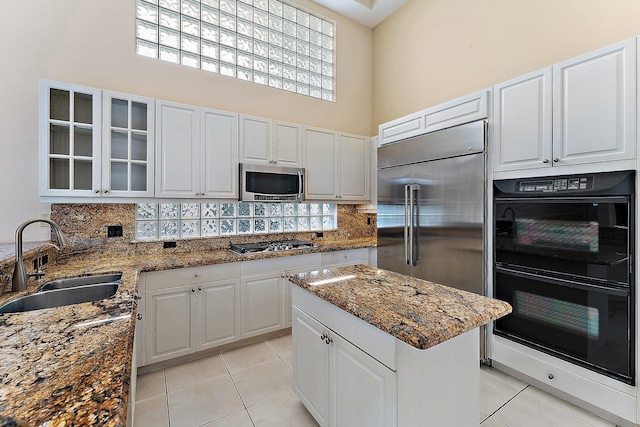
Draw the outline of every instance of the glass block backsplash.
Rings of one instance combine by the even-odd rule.
[[[243,235],[272,233],[333,230],[337,228],[337,212],[335,204],[319,203],[272,203],[250,202],[231,202],[227,203],[145,203],[136,205],[136,239],[140,240]]]

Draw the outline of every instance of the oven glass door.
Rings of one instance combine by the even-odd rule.
[[[556,277],[572,279],[578,277],[597,283],[602,282],[611,282],[629,286],[630,280],[630,203],[628,197],[600,197],[596,198],[565,198],[497,199],[495,206],[495,233],[496,265],[507,264],[525,267]]]
[[[631,327],[632,309],[629,289],[625,287],[592,286],[579,282],[541,276],[513,267],[495,267],[495,297],[511,304],[514,310],[511,314],[496,321],[494,333],[591,369],[630,384],[634,384],[633,353],[633,331]]]
[[[279,196],[294,196],[300,194],[301,179],[297,174],[275,173],[260,172],[254,171],[245,171],[245,191],[249,193]]]

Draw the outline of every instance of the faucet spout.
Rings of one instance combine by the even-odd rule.
[[[62,247],[69,244],[68,239],[61,230],[59,225],[52,220],[41,218],[34,218],[26,221],[19,226],[18,227],[15,234],[15,265],[12,280],[12,292],[19,292],[27,290],[27,283],[28,279],[31,275],[26,272],[23,256],[23,237],[22,235],[25,228],[32,223],[41,222],[49,224],[54,232],[59,245]]]

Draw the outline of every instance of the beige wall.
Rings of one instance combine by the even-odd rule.
[[[493,0],[478,1],[467,0],[411,0],[373,30],[374,57],[373,74],[373,134],[379,124],[550,65],[640,34],[640,2],[636,0]]]
[[[4,1],[0,2],[0,152],[0,242],[12,242],[14,229],[24,220],[48,212],[49,206],[38,202],[38,81],[43,78],[260,116],[365,135],[370,135],[372,111],[371,86],[372,30],[340,16],[308,0],[295,0],[298,4],[337,21],[337,103],[327,102],[140,56],[135,53],[134,28],[135,0],[48,0]],[[26,238],[32,240],[47,238],[46,228],[32,226],[27,229]]]

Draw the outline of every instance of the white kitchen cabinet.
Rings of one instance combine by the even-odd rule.
[[[324,252],[321,255],[321,263],[322,267],[335,267],[360,264],[369,264],[370,255],[369,253],[370,249],[366,248],[362,248],[358,249],[353,249],[340,251]]]
[[[338,178],[339,186],[339,191],[337,195],[339,199],[361,201],[369,200],[369,164],[370,160],[369,147],[369,139],[364,137],[344,134],[339,134],[338,138],[339,154],[340,174]]]
[[[397,425],[396,402],[396,373],[342,337],[322,323],[294,305],[293,310],[293,388],[303,403],[321,426],[335,426],[358,425],[388,427]]]
[[[553,162],[562,165],[629,159],[635,158],[636,150],[636,39],[634,38],[578,57],[553,66],[554,105],[553,118]]]
[[[260,275],[241,278],[241,302],[242,306],[241,335],[243,339],[282,329],[284,327],[283,320],[283,304],[282,273],[278,272],[273,272]]]
[[[488,114],[488,90],[482,90],[417,112],[380,125],[378,143],[381,145],[423,134],[470,122],[487,118]]]
[[[494,171],[499,172],[573,165],[598,162],[635,159],[636,150],[636,40],[632,39],[581,56],[494,86]]]
[[[40,195],[59,197],[154,197],[154,122],[155,116],[154,101],[149,98],[50,81],[41,80],[40,85],[41,111],[40,162],[42,173],[40,177]]]
[[[252,164],[267,164],[283,166],[299,167],[301,162],[301,133],[300,126],[256,117],[240,115],[240,162]]]
[[[145,273],[145,319],[144,324],[145,364],[155,363],[236,341],[240,339],[240,300],[239,267],[237,263],[179,269]]]
[[[99,197],[101,193],[101,145],[102,127],[101,102],[102,92],[98,89],[45,80],[40,80],[40,134],[39,138],[40,168],[40,196],[68,196]]]
[[[321,257],[319,253],[310,254],[252,261],[240,263],[241,273],[241,335],[243,339],[282,329],[291,326],[291,294],[287,275],[319,269],[321,262]]]
[[[194,198],[200,196],[200,157],[199,153],[200,141],[199,109],[196,107],[163,101],[157,101],[156,106],[157,115],[156,128],[157,141],[156,146],[156,197],[171,198]]]
[[[201,195],[210,198],[230,198],[237,199],[238,195],[238,139],[237,134],[238,118],[237,114],[209,109],[201,109],[201,148],[202,152],[200,162]]]
[[[236,198],[238,193],[237,188],[237,114],[162,101],[157,101],[157,113],[156,132],[158,140],[156,146],[156,197],[169,198],[195,198],[199,197],[222,198]]]
[[[304,128],[304,163],[306,175],[306,198],[310,200],[359,201],[368,200],[369,194],[369,165],[370,159],[368,138],[352,135],[338,133],[320,129]]]
[[[145,364],[153,363],[174,358],[195,352],[196,345],[195,340],[195,299],[191,295],[196,293],[192,284],[164,289],[150,290],[146,292],[145,350]]]
[[[494,86],[494,171],[504,171],[546,167],[551,167],[552,151],[552,73],[550,67]]]
[[[102,96],[103,102],[102,171],[102,195],[110,197],[154,197],[154,156],[155,138],[154,133],[155,105],[153,99],[108,91],[104,91]]]

